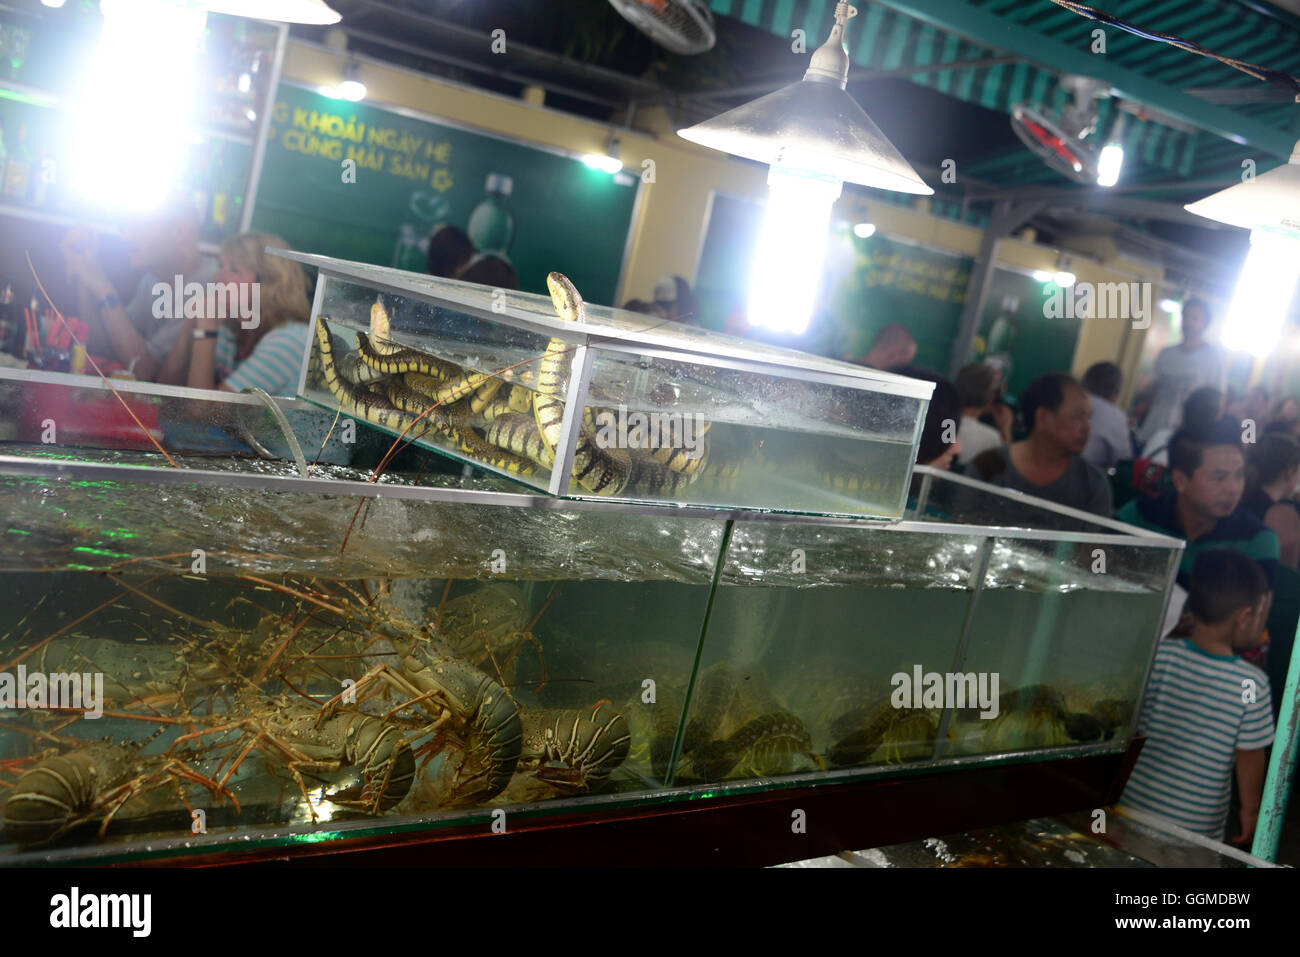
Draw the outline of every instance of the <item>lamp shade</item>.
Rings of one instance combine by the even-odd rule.
[[[698,144],[769,165],[795,161],[846,182],[901,192],[925,195],[934,193],[840,84],[809,77],[694,126],[678,131],[679,136]]]
[[[1300,142],[1285,165],[1185,206],[1189,212],[1230,225],[1248,229],[1289,234],[1300,238]]]
[[[210,12],[266,20],[321,25],[337,23],[342,17],[322,0],[204,0],[203,6]]]

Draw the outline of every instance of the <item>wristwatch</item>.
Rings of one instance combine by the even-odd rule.
[[[218,330],[204,330],[195,328],[192,333],[193,340],[217,339],[219,335]]]
[[[122,304],[118,296],[110,291],[97,305],[97,313],[101,313],[106,309],[120,307]]]

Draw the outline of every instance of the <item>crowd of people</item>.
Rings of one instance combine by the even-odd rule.
[[[1160,352],[1152,381],[1138,403],[1139,422],[1117,404],[1122,388],[1122,372],[1112,361],[1093,364],[1080,382],[1059,371],[1038,376],[1018,395],[1018,419],[1003,396],[998,370],[984,364],[967,365],[951,384],[936,374],[884,363],[877,367],[938,383],[917,456],[918,463],[959,470],[986,482],[1185,541],[1177,579],[1186,596],[1182,618],[1159,646],[1138,728],[1149,738],[1122,798],[1126,805],[1159,813],[1196,832],[1222,840],[1234,784],[1240,820],[1230,839],[1243,843],[1251,838],[1261,801],[1266,747],[1270,746],[1299,606],[1300,520],[1300,403],[1290,397],[1273,398],[1258,385],[1240,394],[1224,391],[1224,358],[1204,337],[1212,315],[1203,302],[1185,304],[1183,341]],[[1291,610],[1272,618],[1276,596]],[[1247,678],[1256,692],[1241,694]]]
[[[294,261],[266,253],[268,248],[290,248],[282,238],[271,234],[247,233],[228,238],[213,257],[200,249],[198,219],[191,203],[179,198],[155,214],[138,219],[120,237],[125,256],[107,256],[96,231],[77,227],[68,232],[59,247],[76,299],[76,315],[88,321],[87,353],[104,359],[103,366],[142,381],[229,391],[259,388],[274,396],[295,394],[309,333],[311,283],[302,267]],[[520,288],[513,266],[497,255],[479,253],[462,229],[441,225],[429,238],[427,261],[430,274],[507,289]],[[185,291],[197,285],[205,293],[191,304],[188,291],[163,311],[155,288],[160,284]],[[105,263],[116,259],[135,279],[128,296],[122,297]],[[225,299],[214,309],[215,300],[205,292],[211,286]],[[256,316],[241,315],[241,307],[256,302]]]
[[[140,381],[231,391],[257,387],[271,394],[288,395],[295,393],[309,333],[310,303],[307,278],[298,263],[266,253],[267,248],[288,248],[282,238],[268,234],[244,233],[224,241],[216,258],[200,252],[198,219],[191,203],[180,201],[134,224],[123,236],[128,268],[139,278],[125,301],[107,273],[98,235],[80,227],[66,234],[60,247],[77,299],[77,315],[88,323],[87,351]],[[160,285],[183,294],[161,298],[154,290]],[[219,305],[206,291],[211,285],[225,298]],[[191,297],[195,283],[201,292]]]

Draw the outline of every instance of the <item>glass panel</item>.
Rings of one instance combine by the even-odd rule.
[[[583,343],[590,343],[592,371],[576,436],[567,494],[839,514],[898,517],[931,385],[785,350],[773,350],[616,310],[589,308],[584,322],[561,320],[549,298],[297,255],[323,269],[317,312],[333,336],[316,335],[303,398],[546,491],[562,444],[570,380]]]
[[[634,475],[617,498],[754,508],[899,517],[926,401],[918,398],[649,355],[637,355],[595,347],[588,397],[594,407],[595,455],[629,457]]]
[[[970,603],[980,538],[907,533],[876,528],[740,522],[734,528],[711,617],[677,771],[677,783],[774,776],[827,768],[895,764],[931,758],[940,714],[935,708],[895,708],[890,701],[895,674],[951,670]]]
[[[369,287],[322,275],[319,314],[331,334],[332,346],[328,360],[322,353],[319,334],[313,336],[304,398],[327,409],[359,418],[378,429],[543,490],[549,486],[550,468],[540,462],[489,443],[483,437],[491,421],[519,422],[525,427],[500,434],[519,433],[519,451],[538,453],[537,429],[532,420],[531,398],[548,338],[445,306],[388,293],[378,295]],[[518,386],[522,403],[512,408],[507,397]],[[388,334],[381,333],[383,317],[387,316]],[[371,348],[363,351],[360,343],[368,342]],[[378,302],[382,315],[374,314]]]
[[[722,538],[723,522],[676,517],[530,508],[151,483],[143,470],[138,482],[0,475],[0,586],[8,598],[0,608],[0,675],[59,688],[61,711],[43,710],[34,696],[0,721],[0,778],[6,798],[0,856],[97,847],[106,794],[123,798],[103,841],[133,854],[148,844],[217,841],[292,825],[359,820],[387,828],[419,817],[432,827],[454,811],[573,799],[600,800],[654,786],[654,711],[641,703],[646,677],[684,686],[693,663]],[[103,786],[49,795],[46,775],[22,776],[40,766],[96,773]],[[75,684],[47,678],[58,674],[87,676]],[[75,808],[50,810],[45,796]],[[336,466],[336,478],[358,477]],[[200,820],[208,837],[191,833]]]
[[[970,478],[939,471],[925,471],[914,476],[908,501],[907,518],[921,521],[1073,532],[1089,534],[1111,534],[1133,532],[1126,526],[1106,523],[1064,513],[1054,503],[1015,491],[999,488]]]
[[[279,423],[263,401],[253,396],[117,380],[110,384],[97,376],[80,376],[0,368],[0,419],[4,424],[2,452],[10,455],[24,446],[39,447],[41,453],[88,461],[103,461],[101,457],[81,450],[108,449],[156,452],[159,446],[175,457],[254,456],[263,453],[292,462],[294,454]],[[307,461],[337,464],[378,460],[378,456],[357,455],[364,445],[351,433],[335,428],[335,417],[297,399],[277,402]]]
[[[998,676],[1000,698],[997,717],[990,718],[969,712],[956,714],[949,739],[951,753],[990,753],[1105,743],[1122,746],[1127,742],[1163,614],[1170,556],[1168,549],[1082,542],[1056,542],[1000,538],[995,540],[961,670]]]

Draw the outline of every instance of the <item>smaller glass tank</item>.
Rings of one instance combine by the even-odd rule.
[[[552,272],[550,298],[298,254],[285,254],[321,269],[310,358],[299,393],[312,402],[552,494],[858,516],[900,517],[932,384],[581,302],[581,294],[568,280]]]

